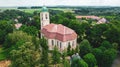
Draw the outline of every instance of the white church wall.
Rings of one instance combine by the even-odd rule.
[[[72,49],[76,48],[76,39],[74,40],[64,42],[54,39],[47,39],[48,41],[49,50],[53,50],[56,44],[56,48],[57,46],[60,51],[61,51],[65,49],[67,49],[67,48],[70,43],[71,48],[74,48]],[[74,46],[73,44],[74,42]]]
[[[42,37],[44,37],[47,41],[48,39],[48,42],[49,50],[53,50],[56,44],[56,48],[57,46],[59,50],[62,51],[65,49],[67,49],[69,44],[70,44],[71,48],[75,49],[77,45],[77,39],[72,40],[64,42],[60,41],[56,39],[49,39],[43,36],[45,35],[41,33]],[[53,41],[53,42],[52,43],[52,41]]]

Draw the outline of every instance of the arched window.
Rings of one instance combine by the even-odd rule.
[[[70,45],[70,42],[68,42],[68,45]]]
[[[54,40],[52,40],[52,46],[54,46]]]
[[[74,46],[74,42],[73,40],[72,46]]]
[[[57,45],[59,48],[59,42],[57,40]]]
[[[60,41],[60,48],[62,48],[62,45]]]

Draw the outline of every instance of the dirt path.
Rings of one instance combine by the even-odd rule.
[[[10,60],[3,60],[5,61],[0,61],[0,67],[8,67],[10,64],[11,63]]]

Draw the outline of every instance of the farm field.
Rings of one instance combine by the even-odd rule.
[[[11,8],[0,8],[0,11],[9,10],[18,10],[23,11],[27,13],[33,13],[35,11],[40,12],[41,10],[41,8],[33,9],[28,8],[30,9],[23,9]],[[73,9],[67,8],[68,9],[62,8],[48,8],[51,10],[60,10],[66,12],[70,12],[74,13],[75,12],[71,10]]]

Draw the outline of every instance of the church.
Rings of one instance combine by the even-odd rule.
[[[75,49],[77,45],[77,35],[75,31],[61,24],[58,24],[50,23],[49,12],[47,8],[48,7],[43,6],[45,7],[42,7],[42,9],[40,13],[40,17],[41,29],[41,38],[44,37],[48,42],[48,44],[49,50],[53,50],[56,45],[58,49],[60,51],[66,50],[69,45],[71,46],[71,49]]]

